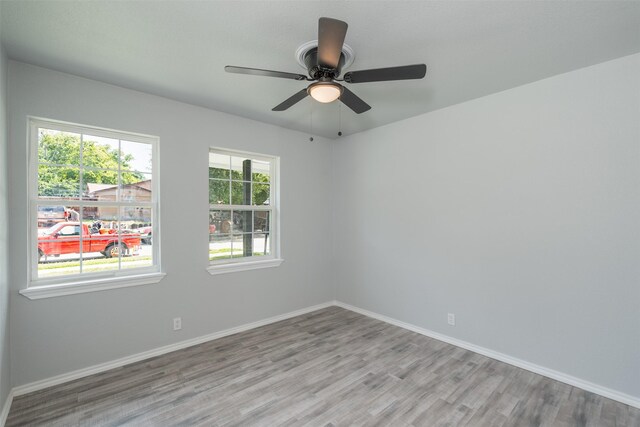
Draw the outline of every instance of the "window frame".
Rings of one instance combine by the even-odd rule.
[[[28,116],[27,191],[28,223],[27,286],[19,292],[30,299],[35,299],[124,287],[141,285],[159,282],[165,275],[161,269],[160,227],[159,137],[131,132],[127,132],[36,117]],[[117,201],[105,201],[73,200],[80,206],[117,206],[121,216],[121,208],[133,205],[151,207],[151,223],[154,240],[152,247],[153,266],[122,269],[101,272],[81,273],[45,278],[38,278],[38,206],[55,206],[66,203],[66,199],[38,199],[38,166],[39,128],[122,140],[150,144],[152,156],[151,183],[152,193],[150,202],[136,201],[131,202]],[[85,167],[79,163],[78,168],[83,171]]]
[[[269,230],[270,254],[266,256],[239,257],[221,260],[212,260],[207,257],[208,263],[207,270],[211,275],[279,266],[284,261],[281,257],[280,228],[280,190],[279,185],[280,157],[278,156],[225,148],[210,145],[208,155],[217,154],[235,157],[242,157],[263,162],[268,162],[270,166],[269,197],[270,204],[266,206],[225,204],[210,204],[207,196],[208,208],[208,218],[212,210],[220,210],[265,211],[270,212]],[[211,179],[208,174],[210,165],[207,164],[207,192],[209,196],[209,187]],[[207,255],[209,250],[209,245],[207,245]],[[233,181],[230,175],[229,182]]]

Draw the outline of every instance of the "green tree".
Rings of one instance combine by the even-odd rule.
[[[38,182],[39,196],[50,196],[71,197],[78,196],[81,191],[80,174],[80,139],[78,135],[61,133],[57,134],[42,133],[39,140],[38,153],[39,164],[38,171]],[[119,151],[111,146],[88,140],[84,140],[82,146],[82,164],[85,168],[83,172],[83,186],[89,183],[97,183],[118,185],[118,169],[119,161],[122,170],[129,169],[134,157],[130,154],[120,156]],[[136,183],[145,179],[144,175],[137,172],[126,171],[121,173],[122,184]],[[86,168],[98,168],[102,170],[92,170]]]
[[[227,204],[244,205],[244,188],[248,183],[241,181],[243,175],[236,171],[231,171],[231,181],[229,180],[230,173],[229,169],[209,168],[209,196],[210,204]],[[270,194],[269,175],[255,172],[252,175],[252,189],[251,204],[256,205],[263,205],[269,198]]]

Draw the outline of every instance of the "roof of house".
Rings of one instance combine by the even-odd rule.
[[[112,184],[92,183],[87,183],[87,189],[88,193],[93,193],[106,190],[108,189],[112,189],[117,187],[117,185]]]
[[[115,190],[118,186],[113,184],[91,183],[87,183],[87,193],[92,194],[97,193],[109,190]],[[138,182],[127,184],[122,187],[124,188],[137,188],[146,191],[151,192],[151,180],[146,180]]]

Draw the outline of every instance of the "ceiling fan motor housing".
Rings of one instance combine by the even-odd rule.
[[[284,111],[309,96],[322,103],[328,103],[338,100],[347,106],[357,114],[363,113],[371,109],[369,105],[346,87],[338,83],[343,81],[350,84],[399,80],[420,79],[424,78],[426,73],[426,64],[421,64],[354,71],[347,72],[342,79],[338,80],[343,68],[349,68],[354,60],[353,50],[344,42],[348,26],[346,22],[331,18],[320,17],[318,21],[318,39],[304,43],[296,51],[296,59],[299,65],[307,70],[309,77],[302,74],[253,68],[233,66],[225,66],[225,71],[232,73],[272,77],[302,81],[315,81],[306,88],[300,90],[272,109],[272,111]]]
[[[329,79],[338,78],[345,63],[345,57],[344,53],[341,53],[338,65],[336,68],[323,68],[318,65],[317,48],[316,46],[304,54],[304,61],[310,77],[315,80],[318,80],[322,78],[331,78]]]

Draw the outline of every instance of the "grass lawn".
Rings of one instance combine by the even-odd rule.
[[[38,265],[38,270],[45,270],[74,267],[78,267],[81,263],[78,259],[73,261],[68,261],[48,263],[42,263]],[[116,257],[114,258],[98,258],[88,259],[83,261],[83,267],[93,265],[118,264],[118,258]],[[150,256],[137,256],[133,257],[122,257],[122,264],[139,261],[147,261],[153,258]]]

